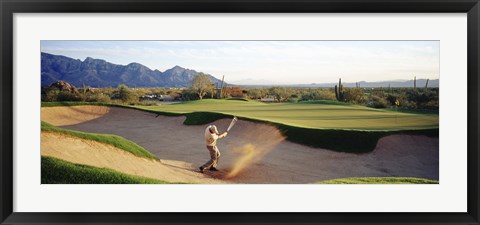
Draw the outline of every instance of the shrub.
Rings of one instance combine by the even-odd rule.
[[[302,95],[301,97],[301,101],[320,100],[335,100],[335,93],[328,89],[312,89],[314,90],[310,90]]]
[[[138,96],[131,90],[125,85],[119,85],[115,91],[113,97],[113,99],[118,99],[123,103],[133,104],[138,102]]]
[[[416,104],[417,108],[422,109],[429,107],[434,107],[436,104],[436,109],[438,109],[438,94],[435,90],[427,89],[417,89],[413,90],[409,90],[407,93],[407,99],[412,102]],[[433,103],[428,103],[431,102]]]
[[[247,95],[252,99],[259,99],[263,98],[267,95],[268,91],[266,89],[260,88],[254,88],[252,89],[248,89],[247,91]]]
[[[58,93],[56,101],[81,101],[83,100],[83,96],[79,93],[73,93],[66,91],[60,91]]]
[[[55,89],[51,90],[47,90],[45,96],[45,97],[42,101],[52,102],[57,101],[57,97],[60,91],[58,89]]]
[[[438,110],[439,108],[439,101],[437,100],[432,100],[430,101],[424,105],[424,108],[430,110]]]
[[[386,99],[390,104],[391,105],[395,105],[396,100],[399,100],[400,102],[398,95],[392,94],[388,94],[386,98]]]
[[[282,87],[273,87],[269,89],[268,88],[268,93],[273,96],[275,97],[276,101],[280,102],[283,101],[288,101],[288,97],[292,95],[291,94],[292,90],[288,88]]]
[[[365,99],[364,99],[362,90],[358,88],[346,88],[345,87],[343,96],[345,102],[355,103],[358,104],[365,103]]]
[[[198,100],[200,99],[199,95],[195,92],[191,90],[183,90],[181,94],[183,100],[187,101],[194,100]]]
[[[385,108],[389,106],[387,100],[379,96],[373,95],[371,95],[367,104],[368,107],[377,108]]]
[[[88,102],[110,102],[110,96],[107,95],[103,93],[95,93],[87,95],[86,100]]]

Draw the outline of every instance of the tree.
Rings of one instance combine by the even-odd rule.
[[[318,89],[313,89],[303,90],[301,94],[301,101],[318,100],[336,100],[336,96],[333,90],[332,89],[328,89],[316,88]]]
[[[388,100],[382,97],[383,96],[374,95],[370,95],[369,98],[367,105],[368,107],[377,108],[387,108],[389,105]]]
[[[118,97],[121,101],[125,103],[129,103],[136,102],[137,100],[136,94],[131,91],[127,86],[122,84],[117,87],[116,93]]]
[[[291,95],[291,90],[284,87],[273,87],[269,89],[269,94],[273,95],[278,102],[285,101],[287,101],[289,96]]]
[[[192,88],[198,95],[201,100],[204,97],[208,91],[211,91],[212,87],[214,87],[208,75],[202,73],[198,73],[194,78],[192,84]]]
[[[186,101],[197,100],[198,100],[198,94],[195,92],[191,90],[187,89],[181,92],[182,99]]]
[[[345,88],[343,92],[344,92],[343,95],[344,101],[347,102],[358,104],[364,103],[365,101],[362,90],[357,88]]]
[[[438,102],[438,92],[437,94],[434,90],[426,89],[415,89],[413,90],[408,90],[406,94],[409,101],[414,102],[415,102],[417,107],[419,108],[423,108],[423,106],[432,101],[434,102]]]
[[[247,90],[247,95],[252,99],[260,99],[265,97],[266,96],[268,91],[266,89],[262,88],[252,88]]]

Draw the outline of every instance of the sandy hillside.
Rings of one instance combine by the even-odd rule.
[[[42,121],[54,121],[54,126],[61,126],[78,124],[87,121],[95,119],[101,117],[106,114],[110,111],[110,107],[104,106],[90,106],[81,106],[59,107],[42,107],[41,110]]]
[[[193,171],[192,165],[187,163],[169,160],[164,160],[160,161],[138,157],[133,154],[117,148],[113,146],[89,140],[81,139],[69,135],[47,132],[42,132],[41,137],[41,155],[48,156],[79,164],[89,165],[101,168],[109,168],[127,174],[151,178],[166,181],[180,183],[225,183],[220,180],[212,179],[205,175]]]
[[[309,147],[285,141],[276,128],[263,124],[245,121],[238,121],[227,137],[219,141],[218,146],[222,154],[219,165],[223,172],[216,173],[215,177],[233,182],[246,183],[309,183],[329,179],[362,176],[402,176],[426,178],[438,180],[439,174],[439,143],[438,138],[431,138],[423,136],[395,135],[382,138],[373,152],[365,154],[357,154],[343,153]],[[186,162],[194,168],[202,164],[208,160],[209,154],[203,142],[203,135],[206,125],[196,126],[183,126],[184,116],[172,117],[161,116],[138,110],[112,107],[105,110],[99,106],[76,106],[72,111],[79,112],[83,111],[106,112],[102,115],[97,117],[92,116],[76,117],[69,123],[68,119],[73,107],[57,107],[53,110],[42,108],[42,120],[51,124],[68,129],[97,133],[106,133],[119,135],[135,142],[162,159]],[[222,133],[228,126],[231,120],[224,119],[214,122]],[[240,163],[243,168],[234,176],[230,178],[225,177],[233,170],[237,169]]]

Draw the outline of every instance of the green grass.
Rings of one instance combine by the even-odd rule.
[[[106,168],[100,168],[72,163],[55,158],[42,156],[41,159],[41,183],[44,184],[167,184],[169,182],[125,174]]]
[[[210,119],[208,117],[221,118],[230,117],[234,115],[240,117],[257,121],[269,121],[269,122],[302,128],[355,130],[370,131],[389,131],[412,130],[434,129],[438,128],[439,122],[438,113],[431,113],[398,110],[398,112],[388,109],[375,109],[352,104],[334,101],[311,101],[295,103],[265,103],[253,101],[204,99],[205,100],[183,102],[176,104],[171,104],[156,106],[133,106],[107,103],[81,102],[42,102],[42,107],[88,105],[100,105],[139,109],[149,112],[169,116],[177,116],[184,115],[188,118],[184,124],[191,125],[205,124],[216,120]]]
[[[297,143],[317,148],[323,148],[340,152],[357,153],[366,153],[374,150],[379,139],[386,136],[396,134],[419,135],[423,135],[431,137],[438,137],[439,129],[413,130],[389,131],[369,131],[353,130],[331,129],[314,129],[294,127],[280,124],[276,124],[284,134],[287,140]]]
[[[382,109],[382,110],[398,112],[408,113],[423,114],[428,114],[437,115],[439,114],[439,110],[435,110],[421,109],[416,109],[398,108],[399,109],[393,108],[384,108],[386,109]]]
[[[439,182],[440,181],[420,178],[404,177],[353,177],[351,178],[347,178],[335,179],[317,182],[314,183],[316,184],[438,184]]]
[[[310,101],[303,101],[296,103],[299,104],[314,104],[331,105],[349,105],[349,106],[353,105],[352,103],[344,102],[335,101],[329,100],[312,100]]]
[[[249,101],[216,100],[210,99],[205,100],[185,102],[177,104],[154,106],[135,106],[138,108],[146,110],[169,113],[186,114],[194,112],[205,112],[218,113],[226,115],[233,115],[244,118],[260,121],[268,121],[274,123],[282,124],[294,127],[320,129],[340,129],[370,131],[390,131],[409,130],[432,129],[438,128],[439,122],[438,114],[411,113],[407,113],[376,109],[331,101],[321,101],[297,103],[265,103]]]
[[[154,155],[137,144],[120,136],[107,134],[98,134],[69,130],[59,128],[42,121],[41,126],[42,131],[56,132],[73,136],[84,139],[92,140],[95,141],[111,145],[123,150],[127,151],[137,156],[152,159],[159,159]]]
[[[251,101],[251,100],[245,98],[235,97],[231,97],[233,98],[229,98],[225,100],[231,100],[244,101],[248,101],[246,102]]]

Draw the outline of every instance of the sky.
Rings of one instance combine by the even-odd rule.
[[[370,82],[392,80],[410,80],[415,76],[419,79],[439,79],[440,54],[439,41],[41,41],[41,51],[51,54],[62,55],[76,59],[84,60],[88,57],[103,59],[111,63],[125,65],[134,62],[142,64],[153,70],[165,71],[177,65],[186,68],[209,74],[221,79],[224,74],[226,82],[240,84],[301,84],[337,82],[339,77],[344,82],[354,82],[365,81]]]

